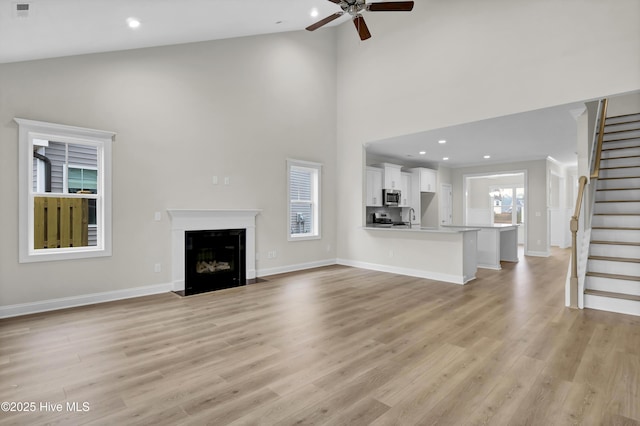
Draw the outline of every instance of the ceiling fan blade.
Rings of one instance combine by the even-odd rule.
[[[340,4],[342,1],[343,0],[328,0],[336,4]]]
[[[381,11],[410,11],[413,9],[414,3],[413,1],[401,1],[397,2],[390,2],[368,3],[366,9],[369,11],[374,11],[372,12]]]
[[[313,31],[321,27],[342,16],[344,13],[342,10],[341,12],[337,12],[307,27],[306,26],[306,30],[311,31]]]
[[[353,19],[354,24],[359,34],[361,40],[365,40],[370,38],[372,36],[371,35],[365,22],[364,18],[360,15],[358,13]]]

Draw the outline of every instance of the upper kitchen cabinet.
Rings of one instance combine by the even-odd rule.
[[[383,163],[378,166],[381,167],[383,171],[383,178],[384,180],[383,189],[392,190],[400,190],[402,182],[401,177],[401,167],[403,166],[389,163]]]
[[[412,184],[417,186],[420,192],[436,193],[437,171],[432,169],[422,168],[415,168],[411,170],[413,177]]]
[[[373,167],[366,167],[366,206],[370,206],[377,207],[382,206],[382,199],[383,177],[383,170],[379,168]]]
[[[411,203],[412,199],[411,187],[412,173],[401,172],[401,184],[400,188],[401,192],[400,207],[412,207]]]

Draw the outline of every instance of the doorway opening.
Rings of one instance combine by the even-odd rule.
[[[527,207],[527,195],[526,172],[516,172],[484,174],[464,176],[464,225],[490,226],[497,225],[518,225],[518,244],[526,247]]]

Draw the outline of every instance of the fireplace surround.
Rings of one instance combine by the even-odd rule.
[[[171,250],[172,282],[174,291],[186,295],[185,288],[186,270],[186,244],[187,232],[197,231],[243,230],[245,235],[244,264],[244,280],[252,280],[256,279],[255,256],[255,217],[261,210],[203,210],[169,209],[168,213],[171,220]],[[213,267],[209,265],[201,264],[201,268]]]

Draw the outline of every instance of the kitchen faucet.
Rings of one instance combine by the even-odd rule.
[[[416,220],[415,219],[415,212],[414,208],[411,207],[409,211],[409,228],[413,227],[412,226],[412,221]]]

